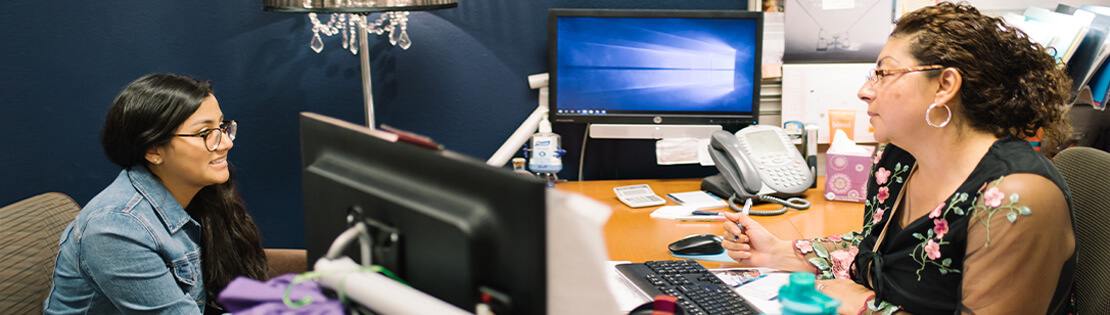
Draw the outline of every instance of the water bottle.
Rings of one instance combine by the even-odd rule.
[[[812,273],[796,272],[790,275],[788,284],[781,287],[779,293],[779,299],[782,305],[782,315],[835,315],[840,302],[820,292],[816,291],[815,286],[815,277]]]
[[[542,174],[555,174],[562,170],[561,154],[560,149],[560,136],[552,132],[550,122],[545,119],[540,121],[538,131],[531,137],[531,153],[528,167],[533,173]]]

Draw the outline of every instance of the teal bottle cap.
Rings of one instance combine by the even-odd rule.
[[[840,302],[820,292],[815,289],[815,277],[812,273],[796,272],[791,274],[788,284],[780,287],[779,298],[783,306],[782,310],[784,315],[835,315]]]

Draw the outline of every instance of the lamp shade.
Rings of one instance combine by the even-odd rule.
[[[455,7],[458,5],[457,0],[263,0],[263,10],[278,12],[307,13],[351,13],[362,14],[392,11],[421,11],[442,9]]]

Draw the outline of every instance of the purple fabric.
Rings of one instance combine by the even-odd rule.
[[[316,280],[307,280],[294,285],[290,297],[294,303],[305,297],[311,297],[313,302],[294,309],[287,307],[281,299],[287,288],[297,274],[286,274],[274,278],[264,283],[241,276],[233,279],[219,295],[217,299],[228,311],[234,314],[335,314],[340,315],[345,313],[341,302],[337,300],[329,300],[322,292]]]

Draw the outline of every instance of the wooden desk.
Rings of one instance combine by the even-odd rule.
[[[650,207],[635,209],[626,206],[617,199],[612,189],[619,186],[639,184],[648,184],[658,196],[663,196],[668,193],[699,190],[701,178],[695,179],[620,180],[585,181],[557,183],[556,188],[583,194],[611,206],[613,213],[605,227],[606,241],[610,260],[640,262],[652,260],[664,260],[673,259],[666,248],[671,242],[692,234],[723,234],[723,222],[680,222],[673,220],[649,218],[650,213],[659,207]],[[859,229],[862,223],[863,203],[826,201],[823,196],[824,178],[819,176],[817,188],[808,190],[805,196],[812,204],[808,210],[788,210],[785,214],[773,216],[751,216],[778,237],[784,239],[812,238],[844,233]],[[776,204],[758,204],[752,208],[758,210],[775,210],[782,207]],[[728,264],[702,263],[711,269]],[[731,211],[724,208],[709,211]],[[677,205],[669,199],[667,205]]]

